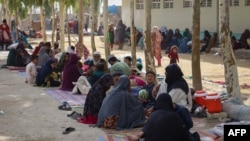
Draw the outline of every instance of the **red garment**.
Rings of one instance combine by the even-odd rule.
[[[86,124],[96,124],[97,123],[97,119],[99,119],[95,116],[93,116],[89,114],[85,117],[83,117],[79,119],[77,119],[78,122]]]
[[[151,38],[152,45],[154,56],[157,60],[158,66],[161,66],[161,57],[162,59],[161,52],[161,43],[163,38],[160,32],[159,33],[159,29],[156,25],[155,27],[154,25],[153,30],[151,34],[152,35]]]
[[[36,48],[35,46],[35,49],[32,55],[37,55],[40,50],[41,46],[37,46]]]
[[[8,25],[3,23],[3,24],[0,25],[0,41],[3,42],[10,41],[11,39],[10,30]]]
[[[176,53],[172,52],[170,52],[168,56],[170,59],[170,64],[175,63],[177,63],[177,60],[179,63],[179,59],[177,51]]]

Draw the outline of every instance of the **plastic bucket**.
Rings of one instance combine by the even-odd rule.
[[[218,113],[222,111],[221,99],[220,96],[216,93],[211,93],[213,94],[208,94],[206,97],[206,107],[209,113]]]
[[[198,91],[196,91],[194,95],[195,99],[195,101],[198,105],[205,106],[206,106],[206,98],[207,94],[206,91],[202,90]]]

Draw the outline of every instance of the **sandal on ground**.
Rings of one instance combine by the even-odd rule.
[[[74,111],[72,113],[67,115],[69,117],[70,117],[78,112]]]
[[[66,128],[64,132],[61,134],[69,134],[71,132],[75,131],[75,128],[71,127],[67,127],[69,128]]]
[[[73,108],[69,107],[66,106],[61,105],[57,108],[61,110],[71,111],[72,109]]]
[[[73,113],[67,115],[67,116],[73,118],[71,119],[77,120],[77,119],[82,117],[82,115],[81,114],[74,111],[75,112],[71,112]]]
[[[63,105],[61,105],[57,108],[61,110],[71,111],[72,109],[68,103],[66,102],[64,102]]]

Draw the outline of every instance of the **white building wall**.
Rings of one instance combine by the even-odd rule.
[[[185,28],[189,28],[191,31],[192,29],[192,13],[193,7],[183,8],[183,0],[174,0],[174,4],[173,8],[169,8],[163,9],[163,0],[161,0],[161,5],[160,9],[152,9],[151,12],[152,26],[156,25],[157,26],[167,26],[167,28],[173,28],[171,29],[179,28],[182,32]],[[230,26],[231,30],[235,33],[242,33],[246,28],[250,28],[250,18],[248,18],[250,13],[250,6],[245,6],[245,0],[240,0],[240,5],[238,6],[230,7]],[[201,14],[200,18],[201,20],[200,25],[201,23],[201,27],[200,31],[202,31],[207,30],[211,32],[216,32],[218,28],[219,28],[217,22],[218,24],[217,18],[218,20],[219,9],[217,9],[217,0],[212,0],[212,7],[201,7]],[[130,26],[130,1],[128,0],[123,0],[122,3],[122,18],[124,22],[127,26]],[[135,26],[141,28],[143,27],[144,17],[144,9],[138,9],[140,10],[135,9]],[[136,7],[136,3],[135,1],[135,5]]]

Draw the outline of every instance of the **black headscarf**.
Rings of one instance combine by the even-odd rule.
[[[145,141],[167,141],[165,140],[172,141],[187,141],[188,139],[188,132],[184,129],[184,125],[182,121],[178,115],[173,111],[173,105],[172,100],[169,94],[165,93],[162,94],[161,93],[157,99],[157,110],[152,113],[149,118],[147,123],[145,125],[142,130],[144,133]]]
[[[172,111],[174,110],[173,105],[173,103],[170,95],[166,93],[161,93],[157,99],[155,108],[153,109],[155,110],[162,109]]]
[[[183,90],[187,95],[189,90],[189,89],[188,85],[186,81],[183,77],[183,73],[179,66],[176,64],[170,64],[165,68],[166,76],[165,81],[168,85],[168,87],[167,92],[169,93],[172,89],[179,88]]]

